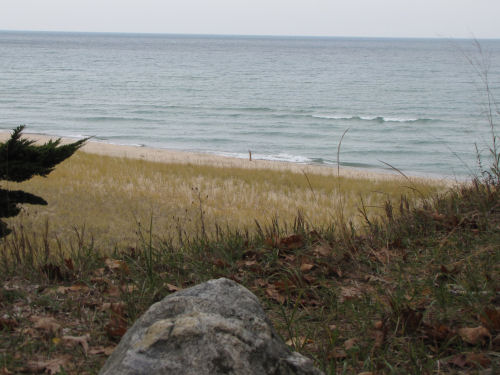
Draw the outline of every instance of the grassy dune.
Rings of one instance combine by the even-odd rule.
[[[155,162],[78,152],[46,179],[33,179],[20,185],[10,184],[11,189],[21,188],[43,196],[50,203],[45,207],[26,207],[24,213],[8,222],[16,231],[0,243],[0,367],[4,373],[47,372],[59,365],[59,374],[96,374],[125,332],[151,304],[176,291],[213,278],[226,277],[239,282],[257,295],[279,334],[290,347],[312,358],[326,374],[496,374],[500,368],[500,174],[452,187],[417,180],[376,178],[350,178],[288,170]],[[154,236],[147,233],[152,218]],[[51,223],[47,234],[44,224]]]
[[[342,205],[344,217],[355,222],[360,221],[359,208],[364,204],[369,214],[376,215],[383,212],[382,208],[387,200],[398,200],[402,194],[418,199],[436,192],[443,186],[423,180],[408,181],[402,178],[351,178],[317,174],[307,174],[286,170],[254,169],[193,164],[165,163],[79,152],[45,178],[37,177],[19,184],[9,183],[7,188],[20,189],[40,195],[48,201],[48,206],[25,206],[23,213],[17,217],[9,220],[9,225],[14,227],[22,225],[36,233],[42,233],[48,220],[52,239],[57,236],[62,241],[73,235],[74,228],[83,228],[95,238],[96,244],[104,249],[116,246],[135,245],[139,225],[148,231],[152,220],[154,233],[164,238],[176,237],[179,230],[193,234],[200,230],[202,219],[207,234],[214,234],[215,224],[233,229],[255,228],[255,220],[265,226],[275,217],[284,225],[290,225],[299,212],[311,226],[324,226],[340,219],[339,215]]]

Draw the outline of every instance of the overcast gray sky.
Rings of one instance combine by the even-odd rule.
[[[0,30],[33,30],[172,33],[207,34],[292,35],[317,36],[362,36],[403,37],[500,38],[500,0],[0,0]]]

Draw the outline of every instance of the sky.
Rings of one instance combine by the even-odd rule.
[[[266,35],[390,37],[493,38],[500,38],[500,0],[0,0],[0,30],[82,31],[103,32],[198,34]]]

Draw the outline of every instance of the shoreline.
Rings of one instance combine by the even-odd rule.
[[[103,141],[96,141],[91,139],[82,147],[81,151],[93,154],[171,164],[183,164],[204,165],[225,168],[261,169],[279,171],[288,171],[296,173],[304,173],[337,176],[352,178],[361,178],[373,180],[406,180],[403,176],[396,173],[377,171],[351,167],[341,167],[310,164],[271,160],[253,159],[252,160],[208,153],[156,148],[147,146],[114,144]],[[62,137],[36,133],[23,132],[24,137],[32,139],[39,143],[60,138],[63,144],[73,142],[81,138]],[[406,175],[411,179],[417,181],[424,181],[428,183],[447,184],[454,183],[458,180],[447,177],[438,177]],[[10,137],[11,131],[0,130],[0,142],[4,142]]]

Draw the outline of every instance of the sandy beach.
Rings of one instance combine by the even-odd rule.
[[[341,177],[362,178],[373,180],[399,180],[404,178],[396,173],[384,172],[353,168],[326,166],[266,160],[246,159],[203,153],[198,153],[148,147],[112,144],[104,142],[89,140],[82,149],[82,151],[93,154],[124,158],[139,159],[155,162],[167,163],[201,165],[253,169],[261,169],[283,171],[290,171],[296,173],[314,174],[327,176],[340,174]],[[23,132],[26,138],[33,139],[40,143],[46,142],[51,139],[57,139],[58,137],[33,133]],[[411,176],[412,180],[431,183],[433,182],[450,184],[450,180]],[[10,132],[0,130],[0,142],[8,139]],[[77,139],[60,137],[63,143],[73,142]]]

